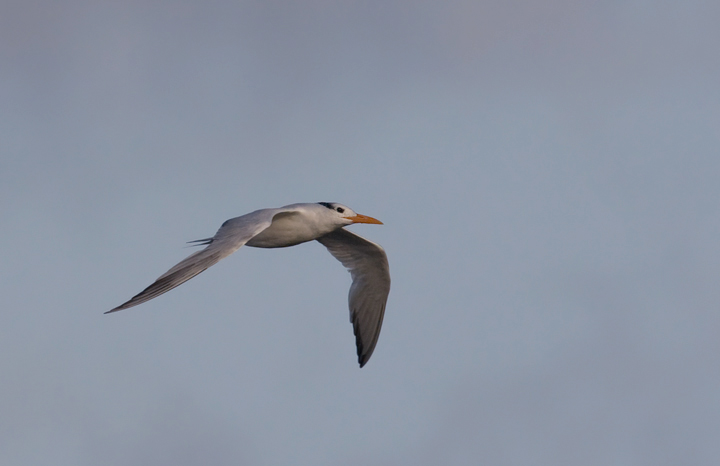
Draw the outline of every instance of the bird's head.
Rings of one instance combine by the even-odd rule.
[[[319,202],[317,203],[325,207],[331,212],[327,212],[330,214],[336,219],[339,224],[344,225],[348,225],[356,223],[382,224],[382,222],[372,217],[358,214],[348,207],[338,203],[323,202]]]

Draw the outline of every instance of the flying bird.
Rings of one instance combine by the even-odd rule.
[[[363,368],[372,354],[378,340],[390,287],[389,267],[386,254],[382,247],[344,229],[345,226],[357,223],[382,224],[378,219],[356,213],[351,209],[339,203],[320,202],[291,204],[280,208],[262,209],[225,221],[213,237],[189,242],[207,246],[183,260],[159,277],[155,282],[123,304],[105,313],[111,313],[132,307],[150,300],[182,284],[236,251],[243,245],[261,248],[276,248],[287,247],[314,240],[319,242],[350,271],[352,282],[348,297],[351,322],[354,330],[359,365]]]

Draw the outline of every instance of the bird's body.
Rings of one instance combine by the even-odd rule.
[[[318,204],[311,204],[310,207],[304,204],[298,204],[279,209],[264,209],[248,215],[259,214],[260,216],[267,215],[268,211],[274,216],[271,225],[247,242],[247,246],[263,248],[272,248],[287,247],[314,240],[336,229],[336,224],[322,221],[325,208]],[[229,221],[244,222],[246,215]]]
[[[278,208],[258,210],[226,221],[212,238],[195,241],[208,247],[186,258],[157,279],[154,283],[125,303],[107,312],[109,313],[129,308],[150,300],[178,286],[234,252],[244,245],[261,248],[274,248],[287,247],[314,240],[318,241],[350,271],[353,280],[349,295],[350,316],[355,332],[360,368],[365,364],[374,350],[380,330],[390,286],[389,268],[385,251],[379,246],[342,228],[353,223],[382,223],[373,218],[357,214],[341,204],[323,202],[294,204]]]

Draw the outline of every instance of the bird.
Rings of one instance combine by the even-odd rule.
[[[350,272],[352,281],[348,297],[350,317],[354,332],[359,366],[363,367],[368,361],[376,347],[382,324],[391,283],[387,255],[381,246],[345,229],[348,225],[360,223],[371,224],[383,224],[379,220],[355,212],[347,206],[332,202],[290,204],[279,208],[262,209],[225,221],[213,237],[187,242],[197,246],[206,246],[175,265],[146,288],[126,302],[106,312],[107,314],[130,308],[155,298],[182,284],[236,251],[243,245],[260,248],[277,248],[288,247],[315,240],[322,244]]]

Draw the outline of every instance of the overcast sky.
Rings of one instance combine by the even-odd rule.
[[[708,1],[342,1],[8,1],[0,5],[0,290],[0,465],[149,465],[574,465],[716,465],[720,448],[720,3]],[[137,308],[110,315],[101,314],[129,299],[190,252],[184,242],[211,236],[224,220],[261,208],[320,201],[339,202],[385,223],[350,228],[386,248],[394,281],[378,346],[365,368],[358,369],[346,301],[351,276],[317,242],[276,250],[245,248],[182,286]]]

